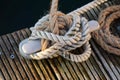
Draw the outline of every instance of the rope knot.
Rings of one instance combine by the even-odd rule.
[[[41,51],[34,54],[29,55],[30,58],[35,59],[39,59],[50,58],[54,57],[58,55],[60,55],[69,60],[71,60],[77,62],[81,62],[86,60],[90,57],[91,53],[91,49],[90,46],[89,41],[91,37],[90,32],[94,31],[94,29],[90,29],[88,24],[90,24],[86,18],[82,17],[80,17],[80,13],[78,12],[74,12],[66,15],[63,13],[59,11],[57,11],[57,1],[59,0],[53,0],[52,3],[53,6],[51,6],[50,14],[43,17],[37,22],[33,28],[31,28],[32,33],[29,39],[40,39],[41,43]],[[76,48],[81,47],[82,45],[85,50],[84,50],[83,54],[79,54],[77,55],[70,52],[71,50],[75,50]]]
[[[71,16],[66,15],[63,13],[59,11],[58,11],[53,15],[51,20],[49,19],[46,23],[45,21],[44,26],[48,26],[48,27],[47,31],[51,32],[55,34],[64,35],[65,33],[64,34],[65,31],[63,30],[68,30],[72,23],[72,19]],[[50,16],[49,15],[49,17],[50,17]]]
[[[96,41],[102,48],[110,53],[113,53],[117,55],[120,55],[120,38],[117,36],[113,34],[115,30],[115,29],[112,28],[116,26],[112,26],[114,21],[114,24],[115,24],[116,21],[115,20],[119,19],[120,17],[120,5],[115,5],[110,7],[109,7],[103,10],[100,14],[99,18],[98,19],[99,24],[100,22],[101,29],[97,31],[96,30],[93,34],[93,37]],[[112,31],[113,29],[113,33]]]
[[[51,32],[55,34],[62,35],[64,35],[69,29],[72,23],[72,17],[64,14],[65,13],[63,13],[59,11],[58,11],[52,15],[52,20],[50,17],[51,17],[49,14],[49,18],[46,22],[45,20],[40,26],[43,28],[41,29],[48,32]],[[42,50],[46,50],[44,49],[48,48],[49,41],[44,39],[43,38],[41,42],[42,46]],[[40,29],[42,28],[38,27],[38,30],[42,30]]]
[[[44,30],[46,31],[54,33],[54,34],[63,35],[66,33],[66,29],[67,27],[66,26],[70,25],[71,21],[69,20],[71,20],[69,16],[64,16],[66,15],[61,12],[57,11],[58,5],[58,0],[53,0],[51,6],[49,17],[49,18],[48,22],[49,20],[48,24],[50,24],[45,26],[49,26]],[[42,39],[41,42],[42,46],[42,50],[46,50],[44,49],[48,48],[49,42],[48,40]]]

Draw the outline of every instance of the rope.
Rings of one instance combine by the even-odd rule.
[[[83,27],[82,31],[82,35],[81,39],[76,43],[78,44],[74,44],[70,46],[66,46],[68,47],[64,46],[63,52],[62,49],[60,54],[59,52],[60,55],[68,60],[70,60],[76,62],[81,62],[85,61],[90,57],[91,53],[91,48],[89,42],[90,38],[91,38],[90,34],[88,30],[90,29],[88,29],[87,20],[86,19],[82,17],[81,21],[82,23],[82,29]],[[83,46],[84,50],[85,49],[83,53],[78,55],[75,55],[68,51],[73,50],[79,47]],[[69,37],[69,34],[68,35]]]
[[[60,12],[57,12],[58,4],[58,0],[52,0],[52,3],[49,16],[49,25],[47,25],[48,27],[47,26],[46,31],[52,32],[52,33],[56,34],[60,34],[60,30],[58,29],[66,27],[63,25],[60,26],[58,25],[59,23],[58,24],[59,20],[58,18],[60,17],[62,20],[64,18],[65,19],[60,22],[62,23],[60,24],[64,24],[64,22],[62,21],[66,21],[65,18],[67,18],[68,22],[72,22],[70,20],[72,19],[69,19],[69,16],[65,17],[64,16],[66,15]],[[41,43],[42,45],[42,49],[40,50],[46,50],[44,49],[48,48],[49,41],[47,40],[42,39]],[[63,17],[61,17],[62,15]]]
[[[56,34],[59,34],[59,31],[58,26],[56,26],[57,23],[56,22],[58,15],[55,15],[57,11],[58,1],[59,0],[52,0],[52,3],[49,17],[49,22],[50,24],[49,25],[46,29],[46,31],[49,31]],[[41,42],[41,46],[42,46],[41,50],[45,50],[47,47],[49,43],[48,40],[42,39]],[[56,24],[55,25],[55,23],[56,23]]]
[[[55,42],[59,42],[59,44],[57,43],[51,47],[50,46],[49,50],[47,49],[43,52],[39,52],[30,56],[31,57],[33,58],[31,59],[38,59],[52,57],[50,56],[54,54],[59,51],[59,55],[60,55],[69,60],[71,60],[77,62],[82,62],[86,60],[90,57],[91,51],[90,44],[86,41],[90,41],[89,40],[91,37],[88,30],[87,20],[85,18],[81,18],[82,26],[83,30],[82,28],[82,38],[81,39],[81,34],[79,31],[78,33],[80,26],[79,24],[78,26],[80,19],[80,18],[81,17],[77,16],[73,18],[75,20],[73,21],[74,23],[73,25],[65,35],[66,36],[59,36],[52,33],[50,33],[42,31],[33,31],[36,33],[32,33],[33,37],[32,35],[29,39],[35,39],[42,38],[54,41]],[[85,50],[83,54],[78,55],[71,54],[67,51],[73,50],[77,48],[83,46],[81,45],[85,44]],[[72,37],[68,36],[70,35],[75,35]],[[78,59],[77,61],[75,57],[75,55]],[[45,56],[45,53],[49,53],[50,54],[46,54]],[[68,56],[71,56],[71,57],[69,59]],[[64,51],[64,55],[63,53]],[[39,55],[40,53],[41,55]],[[42,55],[43,53],[44,55]],[[72,55],[74,56],[72,57]]]
[[[117,6],[112,6],[105,9],[101,12],[98,20],[101,27],[101,29],[97,31],[96,30],[93,34],[93,37],[101,47],[110,53],[113,53],[117,55],[120,55],[120,38],[116,36],[114,36],[110,30],[110,27],[113,21],[119,18],[120,18],[120,5],[115,5]]]
[[[54,4],[58,2],[58,0],[53,0],[52,2],[51,11],[50,9],[50,14],[45,16],[39,20],[38,21],[35,25],[35,26],[30,28],[32,32],[31,37],[30,35],[29,40],[36,39],[42,39],[41,42],[43,46],[41,51],[33,54],[26,54],[23,56],[31,59],[35,59],[40,60],[38,59],[52,58],[57,56],[60,55],[69,60],[77,62],[81,62],[85,61],[89,58],[91,53],[91,49],[90,46],[89,41],[91,37],[88,23],[87,19],[83,17],[80,17],[80,14],[91,8],[88,7],[94,7],[101,4],[102,3],[107,0],[102,0],[98,1],[96,0],[84,7],[86,8],[82,9],[84,8],[80,8],[66,15],[61,12],[57,11],[57,5],[59,4]],[[71,53],[70,51],[83,46],[84,52],[82,54],[76,55]],[[51,41],[51,45],[50,43]]]

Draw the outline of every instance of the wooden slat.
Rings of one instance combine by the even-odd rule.
[[[97,16],[94,10],[92,9],[88,12],[84,13],[84,16],[88,18],[89,20],[93,19],[97,20]],[[93,69],[94,68],[95,70],[96,71],[92,70],[91,69],[92,73],[94,73],[95,76],[93,76],[97,79],[99,76],[101,80],[105,77],[101,76],[102,72],[100,74],[101,69],[98,73],[98,69],[97,71],[96,68],[97,64],[96,66],[93,65],[95,64],[92,65],[93,67],[90,68]],[[90,58],[90,60],[93,59],[95,58]],[[91,63],[95,61],[94,60],[92,61],[91,62]],[[94,16],[93,14],[94,12]],[[88,64],[90,64],[89,62]],[[93,56],[93,55],[92,54],[92,56]],[[89,60],[88,59],[88,61],[89,61]]]
[[[4,80],[4,79],[1,69],[0,72],[0,80]]]
[[[95,14],[92,13],[93,11],[88,11],[90,12],[86,12],[88,13],[89,19],[96,19],[96,18]],[[115,68],[112,64],[112,62],[110,66],[112,67],[113,71],[115,71],[115,75],[119,76],[119,74]],[[107,5],[108,6],[112,4],[110,3],[106,3],[105,6]],[[108,59],[108,57],[105,57],[105,59]],[[93,15],[92,17],[90,16]],[[99,7],[98,9],[100,9]],[[91,8],[91,10],[92,10],[92,9]],[[94,11],[95,12],[95,9]],[[102,53],[102,52],[101,51],[101,53]],[[105,54],[105,53],[104,52],[104,54]],[[107,63],[108,63],[108,62],[107,61]]]
[[[104,54],[103,55],[107,62],[110,67],[115,75],[116,77],[116,75],[119,76],[120,75],[113,64],[113,62],[112,64],[110,60],[112,59],[108,59],[110,58],[104,53],[107,53],[102,51],[100,52]],[[104,5],[104,6],[108,7],[110,5],[114,5],[110,2],[109,2]],[[100,8],[98,8],[99,10],[100,12]],[[119,79],[118,76],[117,79]],[[115,79],[115,78],[114,77],[114,79]]]
[[[53,62],[53,61],[50,60],[48,61],[50,65],[53,70],[53,72],[54,70],[56,74],[55,74],[58,79],[62,79],[62,77],[64,77],[65,80],[65,77],[64,76],[60,76],[65,74],[61,73],[61,70],[60,72],[58,68],[57,70]],[[24,30],[30,35],[30,33],[28,29]],[[44,61],[44,60],[43,59],[43,61]],[[55,63],[56,63],[56,62],[55,61]]]
[[[106,72],[107,71],[104,71],[102,64],[98,59],[99,58],[96,58],[94,51],[92,55],[94,57],[90,59],[93,59],[91,62],[99,76],[100,76],[101,80],[109,80],[110,79]],[[98,65],[93,65],[96,63]]]
[[[58,66],[59,63],[58,63],[57,59],[52,59],[54,60],[48,60],[49,63],[51,67],[52,70],[53,68],[53,71],[56,76],[58,80],[65,79],[66,77],[64,73],[62,73],[61,67]]]
[[[74,62],[70,62],[72,66],[72,67],[74,70],[74,71],[79,79],[82,80],[84,79],[83,76],[79,70],[79,68],[77,66]]]
[[[0,66],[1,72],[3,75],[3,77],[4,75],[6,80],[10,80],[10,77],[8,72],[7,71],[6,67],[3,62],[1,58],[4,58],[1,56],[0,59]],[[3,54],[1,51],[1,55]]]
[[[22,65],[25,70],[25,74],[26,72],[27,76],[29,76],[29,79],[33,80],[31,79],[34,79],[33,75],[34,76],[36,77],[34,78],[38,78],[37,74],[36,76],[35,74],[35,70],[30,70],[33,69],[34,69],[32,63],[31,65],[31,61],[26,60],[22,57],[20,55],[18,56],[22,58],[18,59],[21,61]],[[21,35],[20,31],[12,33],[12,36],[14,40],[17,45],[17,50],[18,48],[19,42],[24,39]],[[28,63],[29,65],[30,66],[27,65]],[[19,55],[19,52],[18,53]]]
[[[44,67],[44,65],[40,65],[43,64],[45,62],[45,60],[42,60],[42,61],[38,61],[39,67],[42,67],[43,70],[45,71],[43,72],[45,74],[45,78],[49,78],[50,75],[51,79],[55,79],[54,76],[51,74],[51,71],[49,71],[50,70],[48,66],[48,64],[45,64],[46,67]],[[30,31],[28,29],[26,29],[24,31],[27,34],[27,38],[30,35]],[[47,71],[46,69],[48,69]],[[47,68],[46,68],[47,67]],[[46,69],[45,68],[46,68]],[[48,71],[48,72],[47,72]]]
[[[8,73],[12,76],[10,77],[16,80],[16,76],[14,72],[14,70],[17,74],[18,72],[16,71],[18,71],[15,65],[11,59],[10,60],[10,56],[9,52],[6,47],[4,43],[3,42],[2,38],[0,36],[0,40],[1,44],[0,42],[1,48],[2,53],[4,53],[6,57],[3,57],[3,61],[7,60],[5,59],[9,60],[4,63],[7,67],[8,65],[8,69],[10,72]]]
[[[28,78],[26,74],[23,72],[25,72],[24,67],[23,69],[20,59],[19,61],[20,56],[18,52],[17,46],[13,40],[12,41],[12,36],[9,34],[7,35],[8,39],[7,37],[8,41],[9,39],[10,47],[12,47],[13,50],[14,48],[14,53],[17,55],[14,57],[17,57],[16,63],[17,61],[16,65],[20,67],[18,68],[20,72],[21,76],[22,74],[23,79],[27,79]]]
[[[35,79],[34,78],[31,73],[28,66],[27,67],[26,60],[22,57],[21,57],[18,51],[18,45],[20,41],[19,38],[16,33],[12,33],[11,38],[12,39],[13,39],[15,43],[13,44],[15,44],[14,47],[16,48],[19,59],[24,70],[24,71],[29,78],[29,79],[33,80],[31,79]],[[9,37],[10,37],[10,36],[9,35]]]
[[[77,66],[79,70],[84,78],[84,80],[90,80],[90,78],[87,71],[85,69],[82,64],[78,63],[76,63]],[[79,75],[78,74],[78,76],[79,76]]]
[[[67,80],[68,79],[74,80],[72,79],[74,78],[72,78],[70,73],[67,68],[65,64],[61,63],[60,59],[61,60],[60,56],[57,61],[57,58],[56,61],[57,64],[55,65],[57,66],[59,71],[61,75],[62,77],[63,75],[63,78]]]
[[[65,61],[66,66],[69,70],[71,74],[71,76],[72,76],[74,80],[79,78],[77,76],[76,74],[77,73],[75,73],[73,68],[69,62],[70,61]]]
[[[20,42],[21,41],[26,38],[31,34],[29,29],[22,29],[24,30],[20,30],[13,33],[2,36],[0,36],[0,80],[119,80],[120,78],[120,57],[108,53],[101,48],[95,43],[93,39],[90,41],[92,45],[92,54],[90,58],[86,61],[82,63],[77,63],[66,60],[64,58],[60,57],[59,57],[52,59],[38,60],[40,61],[33,60],[29,60],[22,57],[19,52],[18,46]],[[119,3],[113,1],[105,3],[92,9],[85,13],[83,15],[90,20],[93,19],[97,20],[98,18],[98,16],[101,10],[111,5],[117,4]],[[11,59],[10,56],[13,55],[16,57],[13,59]]]
[[[34,67],[37,72],[35,74],[40,74],[41,73],[43,74],[45,80],[45,78],[48,78],[49,79],[48,74],[42,64],[40,66],[38,66],[38,64],[37,63],[35,64],[36,61],[34,61],[32,60],[32,63]],[[28,34],[25,32],[25,30],[21,31],[22,34],[21,36],[24,36],[26,38],[28,37]],[[39,72],[40,71],[40,68],[42,69],[42,72]],[[41,67],[39,68],[39,67]],[[40,77],[39,78],[40,78]]]
[[[53,73],[53,71],[51,71],[51,67],[49,67],[48,62],[46,60],[42,60],[42,63],[45,67],[49,75],[51,80],[55,80],[56,79]]]
[[[35,73],[37,73],[36,70],[35,70],[33,65],[31,61],[23,59],[22,59],[24,63],[25,64],[27,65],[24,65],[25,70],[27,75],[31,77],[30,78],[31,80],[35,78],[36,79],[40,77]],[[17,33],[18,34],[21,32]],[[20,39],[21,41],[21,38]]]
[[[13,72],[10,66],[9,66],[9,64],[5,64],[9,62],[6,60],[6,57],[3,55],[3,52],[2,52],[2,54],[1,54],[1,60],[0,60],[0,63],[1,63],[1,69],[4,75],[4,76],[8,76],[6,79],[8,78],[11,79],[13,77],[14,78]],[[0,46],[0,51],[2,51]],[[7,72],[8,71],[8,74],[6,74]],[[10,75],[10,77],[8,75]],[[4,67],[4,68],[3,67]],[[9,71],[8,70],[9,70]],[[5,73],[6,72],[6,73]],[[11,75],[10,75],[11,74]]]
[[[100,57],[102,56],[100,51],[96,48],[98,46],[94,46],[96,45],[92,42],[93,47],[95,51],[99,57],[103,64],[104,68],[107,72],[110,78],[114,80],[117,80],[116,76],[115,76],[113,71],[112,71],[110,67],[104,58],[105,57]]]
[[[110,59],[118,72],[118,74],[115,74],[120,76],[120,68],[119,70],[118,65],[120,67],[119,63],[115,60],[113,56],[109,55],[107,55],[111,58]],[[116,4],[114,0],[114,2],[112,1],[107,4],[111,5],[115,5]],[[115,57],[120,58],[118,56]],[[119,1],[118,3],[120,3]]]

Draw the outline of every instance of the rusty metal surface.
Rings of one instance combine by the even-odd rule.
[[[29,60],[25,59],[19,54],[18,45],[20,41],[26,38],[30,35],[30,33],[29,29],[24,29],[6,35],[0,36],[0,80],[58,80],[56,79],[63,80],[120,80],[120,57],[118,56],[113,55],[106,52],[99,46],[95,43],[93,39],[89,42],[92,44],[93,53],[92,51],[92,56],[86,62],[80,63],[76,63],[69,61],[66,60],[61,57],[59,57],[52,59],[38,60],[40,61],[33,60]],[[116,4],[114,0],[103,4],[100,6],[98,6],[83,14],[83,16],[87,17],[90,21],[92,19],[97,19],[99,12],[106,7]]]

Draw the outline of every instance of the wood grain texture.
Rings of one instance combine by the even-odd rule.
[[[61,57],[59,57],[51,59],[39,60],[40,61],[32,60],[28,60],[22,57],[19,52],[18,50],[18,46],[21,40],[25,39],[26,38],[31,34],[30,30],[26,28],[6,35],[0,36],[0,80],[58,80],[56,79],[61,80],[120,80],[120,57],[112,54],[109,54],[105,51],[99,46],[96,43],[92,38],[90,42],[92,46],[92,56],[86,61],[82,63],[76,63],[69,61],[68,61]],[[84,16],[90,20],[93,19],[97,20],[99,14],[101,10],[111,5],[118,4],[118,2],[113,0],[112,1],[108,1],[108,2],[96,7],[85,13],[82,15]],[[11,54],[15,56],[15,58],[10,58]]]

